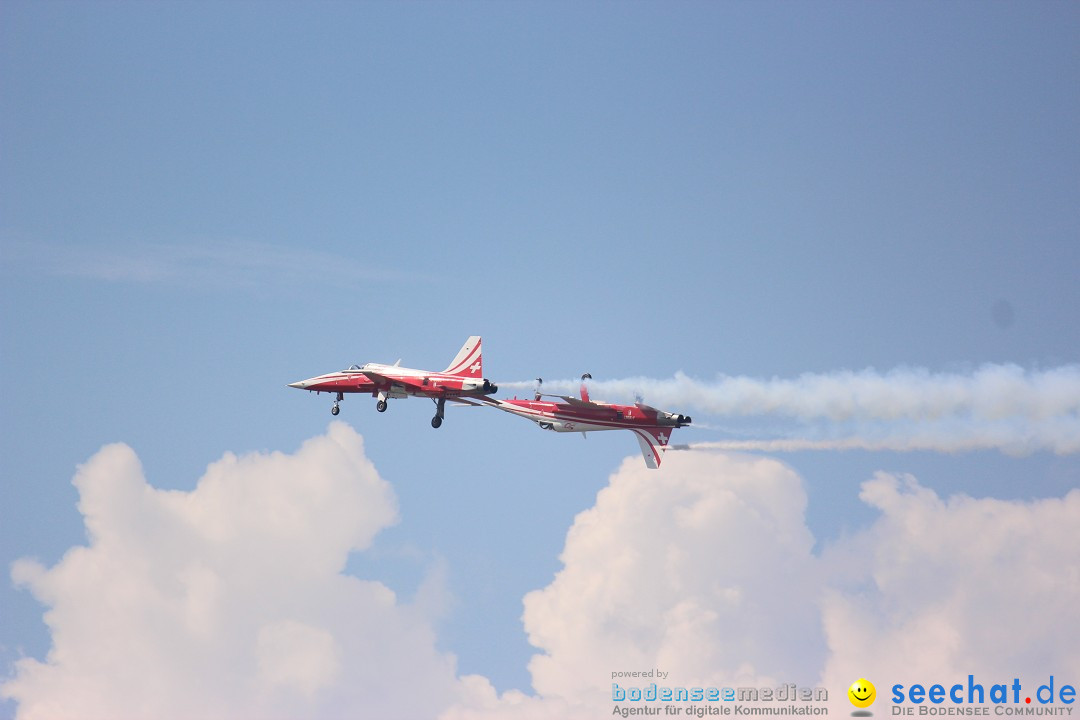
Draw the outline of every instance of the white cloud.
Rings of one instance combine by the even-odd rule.
[[[817,553],[805,517],[807,499],[800,476],[776,460],[744,455],[673,453],[655,473],[629,457],[568,531],[557,577],[524,598],[524,630],[538,651],[529,664],[534,690],[498,693],[482,675],[456,677],[454,657],[438,651],[430,618],[439,612],[441,564],[412,605],[402,604],[385,585],[343,574],[348,553],[365,549],[396,517],[394,494],[365,457],[361,437],[337,422],[294,454],[225,455],[190,492],[156,490],[146,483],[135,454],[123,444],[105,447],[79,469],[76,479],[89,539],[50,569],[24,559],[11,571],[46,607],[53,645],[45,661],[23,659],[1,690],[18,702],[19,718],[195,717],[326,718],[365,715],[393,718],[593,718],[611,713],[611,672],[661,669],[671,685],[760,686],[788,683],[828,688],[835,709],[847,712],[843,692],[856,677],[870,677],[886,700],[890,683],[961,682],[972,672],[992,683],[1019,677],[1033,687],[1053,674],[1062,682],[1080,680],[1080,553],[1080,489],[1060,498],[1027,502],[940,496],[908,477],[881,474],[863,484],[861,498],[881,513],[872,526]],[[643,686],[649,681],[623,678],[619,684]]]
[[[537,699],[514,693],[500,701],[475,678],[473,705],[447,714],[448,718],[487,717],[594,717],[611,714],[612,671],[662,669],[676,685],[770,684],[789,680],[812,685],[824,661],[813,540],[804,520],[806,497],[797,474],[776,460],[749,456],[686,453],[668,456],[660,472],[649,471],[634,457],[625,462],[597,498],[596,506],[576,516],[561,557],[564,566],[550,585],[525,597],[524,623],[531,643],[541,650],[529,664]],[[628,679],[616,681],[642,687],[647,681]]]
[[[46,605],[53,646],[45,662],[24,658],[2,691],[19,702],[19,718],[354,717],[358,707],[378,717],[431,717],[457,695],[454,658],[434,650],[434,633],[424,612],[400,603],[385,585],[342,574],[348,553],[368,547],[377,532],[396,521],[395,495],[364,455],[362,439],[344,424],[334,423],[326,435],[307,441],[296,454],[228,455],[212,465],[191,492],[162,491],[147,485],[136,455],[123,444],[105,447],[78,470],[76,479],[90,544],[70,550],[56,566],[48,569],[26,559],[15,564],[12,575]]]
[[[562,569],[550,585],[526,596],[524,622],[531,642],[541,651],[530,664],[536,696],[513,692],[498,696],[483,678],[468,678],[468,700],[444,716],[448,718],[593,718],[611,714],[611,671],[659,669],[670,672],[669,685],[762,686],[793,682],[802,687],[825,686],[834,712],[850,713],[845,690],[858,677],[872,678],[886,703],[892,683],[966,682],[968,673],[982,674],[988,686],[1020,677],[1033,688],[1054,674],[1060,681],[1080,679],[1080,614],[1080,489],[1060,499],[1014,502],[958,496],[944,500],[912,479],[881,474],[863,484],[861,498],[882,513],[868,530],[833,543],[820,557],[811,553],[812,539],[803,519],[806,499],[799,476],[777,461],[741,455],[670,454],[660,472],[651,473],[628,460],[598,496],[596,506],[578,516],[567,536]],[[643,687],[648,680],[625,681]]]
[[[944,500],[909,476],[881,474],[863,484],[860,498],[883,513],[873,527],[829,549],[822,558],[835,582],[823,601],[823,614],[831,655],[823,674],[825,681],[839,687],[860,677],[889,679],[890,683],[965,681],[970,672],[985,678],[988,684],[1026,678],[1038,685],[1051,675],[1080,681],[1080,613],[1080,490],[1071,490],[1065,497],[1022,502],[956,496]]]

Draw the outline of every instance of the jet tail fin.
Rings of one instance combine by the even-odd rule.
[[[444,372],[453,375],[472,378],[483,378],[481,352],[481,336],[471,336],[460,349],[457,355]]]
[[[636,428],[632,429],[639,442],[647,467],[654,469],[658,468],[670,437],[671,428],[652,427],[650,428]]]
[[[593,379],[590,373],[586,373],[581,376],[580,395],[581,400],[586,403],[590,402],[588,389],[585,381]]]

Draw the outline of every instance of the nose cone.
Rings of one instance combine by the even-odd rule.
[[[289,387],[300,389],[306,389],[311,382],[308,380],[304,380],[302,381],[298,381],[293,383],[289,383],[288,386]]]

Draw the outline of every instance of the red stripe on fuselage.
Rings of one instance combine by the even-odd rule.
[[[346,374],[336,373],[318,377],[319,382],[307,385],[304,389],[317,392],[326,391],[330,392],[361,393],[373,392],[378,385],[362,373]]]
[[[508,406],[513,409],[508,411],[531,419],[544,421],[551,420],[592,425],[597,429],[631,429],[660,427],[657,418],[635,407],[631,409],[627,406],[613,406],[594,410],[544,401],[517,400],[501,401],[483,398],[480,400],[497,405]],[[618,419],[614,415],[620,411],[626,413],[628,409],[643,416]]]

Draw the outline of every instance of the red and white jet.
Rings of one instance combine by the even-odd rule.
[[[430,423],[435,429],[442,425],[446,400],[464,397],[480,397],[496,392],[498,387],[482,376],[481,336],[472,336],[465,343],[449,366],[442,372],[427,371],[400,367],[400,360],[393,365],[370,363],[360,366],[354,365],[343,371],[323,375],[289,384],[290,387],[321,393],[326,392],[337,393],[330,413],[337,415],[345,393],[368,393],[377,398],[376,410],[386,412],[388,398],[404,398],[415,396],[432,398],[436,405],[436,413]]]
[[[632,431],[638,439],[647,466],[653,469],[658,468],[669,441],[672,430],[692,424],[691,417],[659,410],[638,402],[632,406],[590,401],[585,381],[592,377],[587,373],[581,377],[580,399],[568,396],[541,394],[539,386],[543,382],[540,378],[534,400],[521,399],[503,400],[485,397],[479,398],[479,402],[536,422],[541,429],[559,432],[586,432],[624,429]],[[544,396],[559,398],[561,402],[543,400]]]

